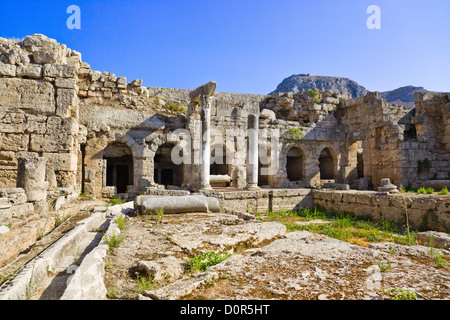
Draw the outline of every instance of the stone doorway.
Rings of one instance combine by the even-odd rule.
[[[303,153],[301,149],[297,147],[292,147],[287,154],[286,163],[286,167],[287,177],[289,181],[298,181],[303,180],[305,176],[304,171],[304,158]]]
[[[226,150],[224,146],[217,145],[211,147],[210,173],[210,175],[228,175],[229,173],[229,165],[227,162],[227,155]]]
[[[103,152],[103,159],[106,166],[106,186],[115,186],[118,194],[127,193],[128,186],[134,184],[133,179],[133,158],[130,150],[128,146],[121,144],[109,144]]]
[[[335,166],[335,162],[331,152],[328,148],[324,148],[320,154],[319,158],[320,178],[323,180],[329,180],[336,179]]]
[[[176,145],[167,143],[160,146],[157,150],[155,154],[154,161],[154,182],[161,185],[167,186],[169,185],[181,187],[183,180],[183,168],[181,164],[178,165],[173,163],[171,156],[172,150]]]

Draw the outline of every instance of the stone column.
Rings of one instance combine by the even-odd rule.
[[[202,153],[201,174],[200,189],[205,190],[212,189],[210,185],[210,165],[211,149],[210,141],[211,143],[210,130],[210,108],[206,107],[207,108],[202,108],[201,112],[202,128]]]
[[[258,141],[258,117],[252,114],[248,116],[248,163],[247,184],[247,188],[252,190],[259,189],[258,184],[258,146],[259,148]]]
[[[216,87],[216,82],[212,81],[190,92],[189,96],[191,101],[190,103],[188,119],[188,124],[199,118],[201,119],[201,130],[202,136],[200,140],[201,142],[201,154],[202,158],[199,167],[199,172],[198,177],[195,182],[196,186],[194,187],[203,190],[211,190],[210,181],[210,159],[211,155],[210,150],[211,146],[210,145],[210,120],[212,103],[214,98],[214,94]],[[195,156],[194,158],[194,162],[196,169],[199,165],[195,163]],[[195,143],[193,143],[191,147],[195,147]],[[194,156],[197,150],[193,150]]]
[[[45,179],[46,167],[46,159],[42,157],[23,157],[18,159],[17,183],[17,187],[23,188],[27,196],[27,202],[34,202],[45,201],[47,197],[47,193],[48,183]]]

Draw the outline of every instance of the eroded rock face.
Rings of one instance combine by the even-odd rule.
[[[382,290],[397,287],[415,292],[419,299],[445,299],[449,297],[450,288],[444,284],[450,280],[450,275],[446,269],[436,267],[429,255],[429,248],[420,246],[405,246],[388,243],[373,246],[367,248],[305,231],[288,233],[283,239],[276,240],[262,248],[245,252],[241,255],[236,255],[225,261],[210,268],[203,278],[212,277],[222,279],[209,288],[198,287],[185,297],[191,299],[283,299],[332,300],[339,299],[362,300],[387,299]],[[175,285],[171,284],[171,292],[175,292]],[[380,269],[389,265],[388,269],[384,271]]]
[[[117,290],[126,292],[129,281],[123,278],[124,273],[137,270],[143,276],[150,275],[155,282],[156,289],[142,292],[140,299],[255,299],[302,300],[331,299],[360,300],[389,299],[382,290],[397,287],[415,292],[419,299],[449,299],[450,289],[446,284],[450,281],[448,269],[438,268],[430,254],[430,247],[418,245],[408,246],[391,243],[372,244],[368,247],[352,244],[322,235],[304,231],[286,233],[284,225],[274,222],[260,222],[253,220],[245,220],[230,214],[191,213],[165,216],[160,222],[148,216],[127,218],[128,228],[126,241],[112,253],[114,268],[107,271],[106,279],[109,287],[117,286]],[[198,253],[212,250],[231,253],[231,257],[218,264],[207,268],[205,272],[185,272],[188,259]],[[439,249],[448,261],[449,250]],[[121,276],[112,282],[113,272]]]
[[[212,249],[231,249],[241,247],[253,247],[283,236],[286,232],[286,228],[283,224],[275,222],[270,222],[262,223],[258,221],[246,222],[234,215],[222,214],[191,214],[183,216],[183,220],[178,220],[178,226],[175,230],[172,225],[162,225],[160,228],[166,232],[171,237],[172,241],[182,249],[192,253]]]

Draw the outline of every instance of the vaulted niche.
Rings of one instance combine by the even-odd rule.
[[[334,157],[333,157],[331,152],[328,148],[324,148],[326,149],[323,149],[319,157],[320,178],[326,180],[330,179],[334,179],[336,178],[335,165]]]
[[[303,153],[301,149],[297,147],[293,147],[287,152],[286,163],[286,167],[287,177],[289,181],[299,181],[303,179],[305,175],[304,172],[304,157]]]
[[[133,160],[132,156],[131,151],[126,145],[122,144],[110,144],[104,149],[103,154],[103,159],[106,160],[106,186],[115,186],[117,190],[117,193],[127,193],[127,185],[133,185]]]
[[[172,144],[162,144],[157,150],[155,154],[154,161],[154,179],[155,183],[167,186],[168,185],[181,186],[183,181],[183,168],[181,164],[174,164],[171,158],[172,149],[176,146]]]

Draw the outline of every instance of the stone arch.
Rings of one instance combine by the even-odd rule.
[[[287,150],[286,157],[286,167],[285,165],[287,177],[289,181],[300,181],[305,179],[305,155],[303,151],[300,147],[296,146],[292,146]]]
[[[171,154],[174,147],[180,146],[180,141],[175,134],[171,133],[169,134],[161,134],[146,144],[146,149],[145,156],[147,163],[148,173],[148,181],[150,186],[161,185],[172,185],[180,187],[184,185],[184,180],[185,176],[184,174],[185,166],[177,161],[175,164],[171,158]],[[161,181],[161,173],[165,176],[170,176],[170,169],[177,174],[176,179],[172,179],[172,184],[163,184],[167,181]],[[182,157],[182,148],[180,147],[179,155]],[[163,152],[166,156],[161,157]],[[166,171],[162,172],[164,166]],[[171,182],[169,177],[167,182]],[[166,148],[165,152],[162,148]],[[171,151],[167,150],[168,147]]]
[[[328,147],[324,147],[326,148],[323,148],[319,156],[319,163],[320,179],[325,180],[329,180],[336,179],[337,177],[337,169],[336,156],[334,150]]]

